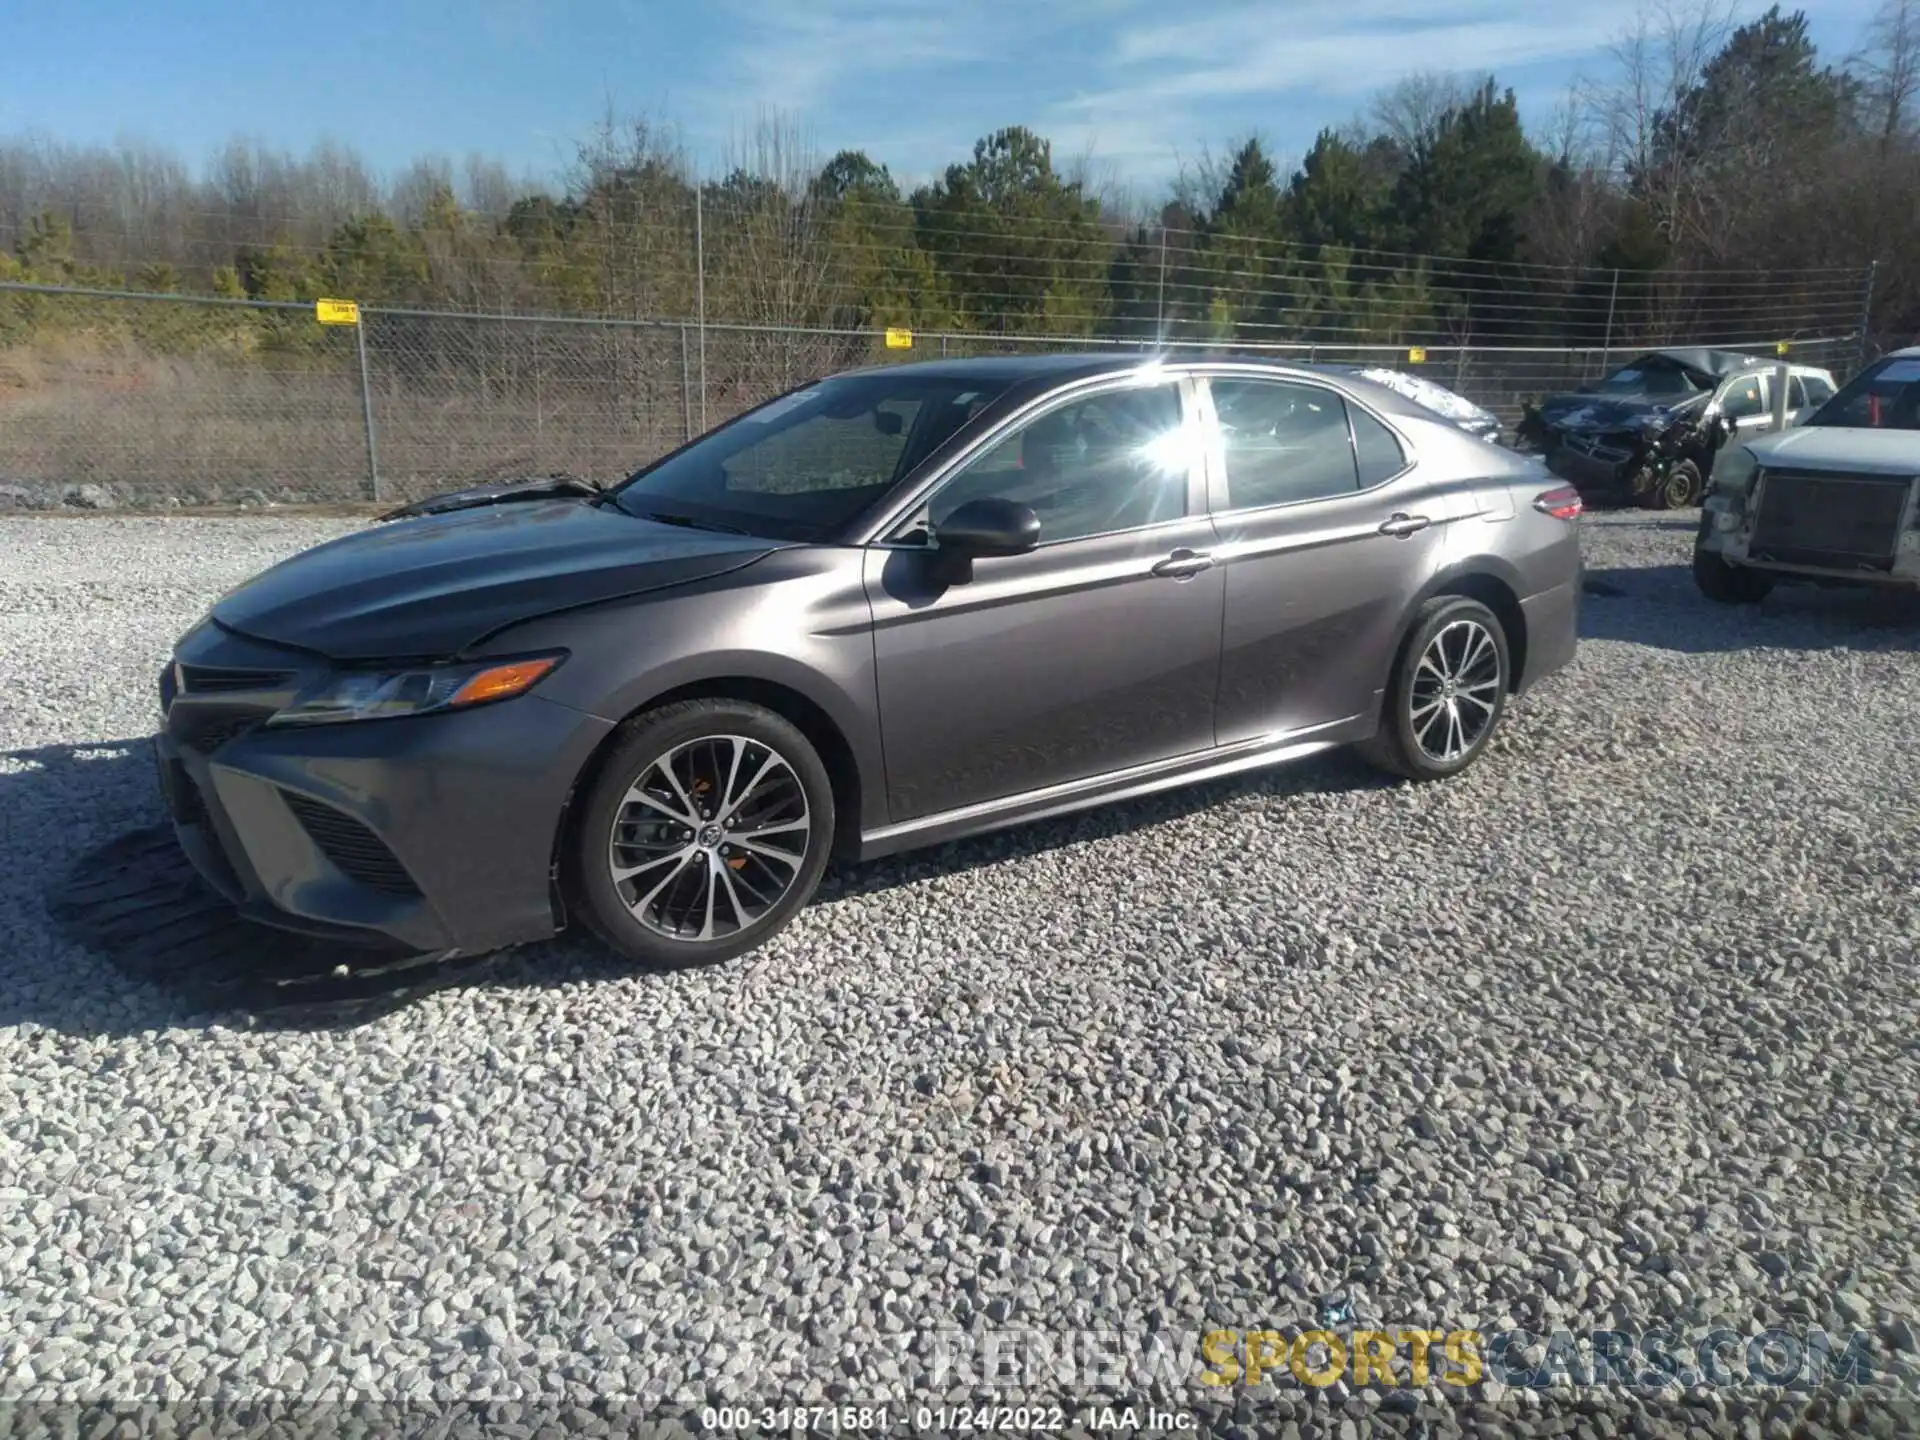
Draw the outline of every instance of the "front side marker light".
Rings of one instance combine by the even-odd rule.
[[[479,671],[464,682],[446,702],[450,709],[515,697],[529,689],[557,665],[557,657],[541,657],[533,659],[508,662]]]

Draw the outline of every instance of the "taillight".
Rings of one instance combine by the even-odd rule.
[[[1535,497],[1532,504],[1537,511],[1563,521],[1573,520],[1583,513],[1583,501],[1577,489],[1571,486],[1565,486],[1546,491]]]

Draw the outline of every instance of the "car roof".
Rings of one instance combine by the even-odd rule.
[[[1123,375],[1156,363],[1172,367],[1200,365],[1240,365],[1305,376],[1323,376],[1359,390],[1374,410],[1404,418],[1433,421],[1440,413],[1399,391],[1336,363],[1319,364],[1266,352],[1235,351],[1225,348],[1161,354],[1137,350],[968,357],[874,365],[836,374],[871,375],[909,370],[918,375],[942,377],[1004,389],[1016,393],[1110,375]]]
[[[1156,357],[1135,350],[1100,353],[1089,352],[997,355],[908,361],[891,364],[876,364],[838,373],[869,375],[909,370],[916,374],[967,381],[1011,383],[1034,380],[1062,381],[1111,373],[1124,373],[1151,362]]]
[[[911,361],[866,366],[837,373],[867,375],[910,370],[916,374],[986,382],[1063,381],[1109,374],[1124,374],[1155,363],[1173,367],[1231,364],[1256,366],[1307,374],[1345,375],[1364,381],[1363,370],[1390,367],[1344,362],[1321,362],[1279,353],[1213,349],[1160,353],[1137,350],[1033,354],[1013,354]]]

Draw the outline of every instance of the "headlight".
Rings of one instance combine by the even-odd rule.
[[[473,706],[513,698],[531,689],[564,659],[564,653],[505,661],[491,660],[468,664],[396,670],[342,671],[325,679],[272,717],[268,724],[278,726],[320,724],[408,716]]]
[[[1732,446],[1721,450],[1715,459],[1712,470],[1712,486],[1717,490],[1732,493],[1744,493],[1759,468],[1758,460],[1746,446]]]

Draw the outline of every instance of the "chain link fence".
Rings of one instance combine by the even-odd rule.
[[[361,308],[357,324],[319,324],[313,305],[0,284],[0,507],[399,501],[482,481],[568,472],[610,482],[721,421],[813,377],[867,364],[1014,352],[1077,351],[1199,353],[1220,348],[1207,342],[1119,340],[1080,336],[917,333],[900,349],[878,331]],[[1295,360],[1389,366],[1414,370],[1515,422],[1524,400],[1575,387],[1650,346],[1445,346],[1244,344],[1234,346]],[[1795,339],[1790,358],[1848,375],[1865,355],[1858,334]],[[1757,336],[1739,348],[1771,356],[1774,338]],[[1699,343],[1677,334],[1662,344]]]

